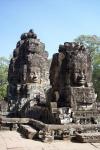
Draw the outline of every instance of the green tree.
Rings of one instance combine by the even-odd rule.
[[[94,58],[93,69],[93,81],[95,89],[96,92],[98,96],[97,98],[100,102],[100,53],[96,53],[98,54],[95,54]]]
[[[0,100],[1,100],[6,96],[7,86],[7,80],[8,72],[8,68],[9,60],[8,59],[4,57],[0,57]]]
[[[81,35],[73,41],[78,42],[79,42],[84,44],[89,50],[92,58],[93,72],[93,81],[95,89],[96,92],[98,96],[97,99],[98,100],[100,101],[100,37],[99,37],[95,35]]]
[[[81,35],[73,41],[78,42],[85,44],[84,45],[89,49],[93,62],[94,60],[94,58],[95,54],[100,52],[100,37],[99,37],[95,35]]]

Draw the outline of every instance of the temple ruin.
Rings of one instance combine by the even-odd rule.
[[[55,139],[72,139],[73,137],[82,142],[99,142],[100,134],[100,111],[97,107],[96,99],[97,95],[95,92],[92,81],[92,70],[91,57],[89,51],[82,43],[70,42],[66,42],[62,45],[59,45],[58,52],[54,54],[50,65],[48,58],[48,53],[45,49],[45,45],[39,39],[32,29],[28,32],[22,34],[13,52],[13,56],[11,59],[8,72],[8,90],[7,95],[9,112],[6,118],[1,117],[1,126],[9,124],[12,129],[13,125],[17,124],[18,130],[28,138],[36,138],[40,139],[45,142],[51,141]]]
[[[21,109],[26,102],[31,100],[40,98],[41,101],[44,101],[46,99],[45,96],[46,87],[50,86],[49,85],[49,78],[48,80],[49,74],[49,68],[48,57],[48,53],[45,49],[45,44],[39,41],[41,40],[37,39],[37,36],[32,29],[27,33],[23,33],[20,38],[20,41],[18,41],[16,47],[13,51],[13,56],[11,59],[8,72],[8,83],[9,81],[8,89],[8,93],[9,109],[16,109],[17,111]]]

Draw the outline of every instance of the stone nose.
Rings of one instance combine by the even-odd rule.
[[[34,79],[35,78],[37,78],[37,75],[35,71],[33,74]]]
[[[80,76],[81,74],[81,78],[85,78],[85,76],[83,72],[81,72]]]
[[[79,70],[79,76],[82,77],[84,76],[84,72],[81,70]]]
[[[30,73],[31,78],[32,78],[36,79],[37,78],[37,74],[34,72],[32,73]]]

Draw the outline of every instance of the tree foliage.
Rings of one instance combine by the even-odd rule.
[[[98,96],[97,99],[98,100],[100,101],[100,37],[99,37],[95,35],[91,36],[92,35],[82,35],[75,39],[75,42],[79,42],[84,44],[89,50],[92,58],[93,72],[93,81],[95,89],[96,92]]]
[[[93,68],[93,79],[95,90],[98,95],[97,99],[100,101],[100,53],[96,53],[98,54],[95,54]]]
[[[0,57],[0,100],[1,100],[6,96],[7,86],[7,80],[8,70],[8,66],[9,60],[8,59],[4,57]]]
[[[92,35],[80,35],[79,37],[75,39],[75,42],[79,42],[84,44],[89,50],[93,61],[94,61],[94,58],[95,54],[100,52],[100,37],[99,37],[95,35],[90,36]]]

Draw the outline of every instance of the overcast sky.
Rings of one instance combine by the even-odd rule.
[[[16,42],[20,39],[20,35],[24,32],[28,32],[30,28],[34,29],[34,32],[37,33],[38,37],[41,41],[45,43],[46,49],[49,53],[49,57],[51,57],[53,53],[57,52],[59,44],[63,44],[66,41],[72,41],[77,37],[82,34],[89,35],[95,35],[100,36],[100,0],[0,0],[0,34],[1,32],[0,39],[0,56],[4,56],[8,57],[16,46]]]

